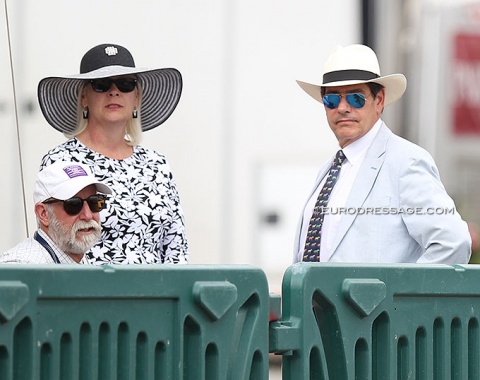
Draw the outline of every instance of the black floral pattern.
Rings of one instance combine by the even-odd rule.
[[[102,225],[102,235],[100,241],[86,254],[90,263],[98,265],[110,263],[115,264],[166,263],[186,263],[188,259],[188,247],[185,230],[184,217],[176,187],[169,164],[164,156],[152,150],[135,145],[132,156],[122,160],[111,159],[89,149],[76,138],[72,138],[51,150],[42,158],[41,168],[59,160],[79,162],[89,165],[98,179],[109,185],[112,191],[107,200],[107,208],[100,213]]]

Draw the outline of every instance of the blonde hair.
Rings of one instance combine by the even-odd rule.
[[[141,120],[141,105],[142,91],[141,87],[139,83],[137,83],[136,91],[138,92],[139,100],[138,109],[137,107],[138,117],[136,118],[131,118],[127,123],[125,133],[125,140],[129,146],[135,146],[139,144],[141,140],[142,135]],[[86,80],[83,86],[79,86],[78,90],[77,99],[77,127],[73,131],[69,133],[65,132],[64,134],[66,138],[71,138],[76,136],[83,132],[88,126],[88,117],[86,120],[83,116],[84,109],[82,105],[82,95],[85,90],[85,87],[89,84]]]

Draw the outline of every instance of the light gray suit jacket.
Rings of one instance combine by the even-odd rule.
[[[467,263],[471,254],[471,239],[467,224],[457,212],[453,201],[446,191],[440,179],[438,170],[432,157],[426,150],[394,134],[383,122],[378,133],[366,154],[346,203],[347,212],[342,215],[334,241],[334,250],[329,262],[395,263]],[[294,262],[302,261],[300,235],[303,222],[303,211],[295,238]],[[320,170],[315,186],[309,197],[310,198],[327,173],[331,163],[331,159]]]

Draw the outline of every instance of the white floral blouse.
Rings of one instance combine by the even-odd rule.
[[[79,162],[89,165],[98,179],[108,185],[113,193],[107,196],[107,208],[101,211],[102,235],[100,241],[86,254],[90,263],[99,265],[104,264],[186,263],[188,259],[188,247],[185,230],[184,217],[176,187],[169,164],[164,156],[152,150],[135,145],[132,156],[122,160],[108,158],[88,148],[75,138],[72,138],[49,151],[42,159],[41,168],[59,160]]]

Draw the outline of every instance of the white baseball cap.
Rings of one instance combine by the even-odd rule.
[[[95,185],[98,192],[111,195],[112,191],[108,186],[97,180],[89,167],[83,164],[75,162],[68,162],[58,161],[40,170],[37,176],[34,194],[34,204],[39,203],[51,198],[62,200],[68,199],[74,196],[81,190],[90,185]]]

